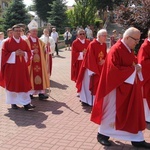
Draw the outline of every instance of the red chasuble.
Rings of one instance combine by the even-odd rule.
[[[114,89],[116,89],[116,118],[115,124],[116,130],[120,130],[125,131],[132,133],[136,133],[145,129],[146,124],[145,123],[144,109],[143,104],[141,88],[138,78],[138,76],[135,80],[134,84],[133,85],[123,82],[135,71],[134,64],[138,62],[137,61],[133,53],[128,51],[128,50],[120,40],[111,48],[111,49],[107,56],[105,60],[105,62],[100,79],[96,95],[95,101],[92,112],[91,117],[91,121],[92,121],[98,124],[101,124],[101,120],[104,112],[103,111],[102,106],[103,108],[103,103],[104,97],[108,94]]]
[[[44,90],[50,86],[48,72],[47,74],[46,60],[45,45],[41,40],[37,38],[36,41],[37,42],[32,42],[31,38],[29,37],[26,41],[28,44],[31,50],[36,50],[35,54],[34,52],[33,54],[31,64],[29,67],[29,71],[30,77],[32,88],[34,90]]]
[[[138,63],[142,65],[142,72],[144,80],[142,83],[143,89],[143,98],[147,98],[146,99],[150,110],[150,41],[147,40],[149,39],[145,39],[144,43],[142,44],[138,53]]]
[[[77,39],[73,42],[72,47],[72,54],[71,59],[72,57],[71,62],[71,80],[72,80],[76,82],[78,75],[79,71],[82,61],[83,60],[78,60],[78,59],[80,52],[86,51],[88,46],[90,42],[90,40],[86,39],[85,38],[85,42],[83,45],[79,39]]]
[[[102,68],[103,65],[100,65],[100,61],[105,58],[107,54],[106,50],[106,48],[107,50],[106,43],[100,44],[102,43],[99,43],[95,38],[89,45],[84,60],[82,64],[81,69],[79,73],[79,77],[78,77],[76,86],[78,90],[79,93],[81,90],[82,85],[82,81],[84,76],[85,69],[88,69],[95,73],[95,74],[91,76],[90,81],[89,90],[91,91],[92,95],[95,95],[96,93],[97,88]]]
[[[27,44],[24,40],[20,39],[20,43],[17,43],[13,38],[9,38],[4,44],[2,50],[2,56],[1,73],[1,78],[5,83],[4,87],[8,90],[12,92],[28,92],[30,89],[31,91],[31,86],[29,74],[28,69],[29,61],[30,63],[31,52]],[[28,58],[28,62],[26,62],[23,56],[16,56],[16,59],[15,64],[11,64],[7,63],[8,60],[12,52],[14,52],[19,49],[20,49],[26,52],[27,52]]]
[[[42,73],[41,69],[42,71],[41,58],[40,47],[38,42],[38,38],[36,41],[37,42],[32,42],[31,38],[29,38],[29,40],[31,44],[31,50],[32,50],[36,49],[37,51],[37,52],[33,54],[32,64],[33,70],[34,86],[34,90],[39,90],[43,89]]]

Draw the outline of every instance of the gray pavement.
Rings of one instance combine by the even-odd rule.
[[[90,121],[90,117],[91,107],[83,107],[79,101],[79,98],[77,97],[75,85],[70,79],[70,51],[64,51],[64,49],[60,49],[60,57],[53,58],[53,68],[51,80],[51,91],[49,99],[46,101],[41,101],[36,98],[31,101],[37,107],[32,111],[25,111],[22,107],[18,110],[12,110],[10,105],[5,104],[5,91],[0,87],[0,150],[138,150],[131,146],[130,142],[121,141],[111,138],[113,146],[109,147],[105,147],[99,144],[96,138],[98,126]],[[147,126],[147,128],[144,132],[145,139],[150,142],[150,126]]]

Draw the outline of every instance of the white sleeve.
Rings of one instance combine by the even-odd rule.
[[[55,52],[55,42],[53,38],[50,38],[49,43],[50,41],[51,54]]]
[[[7,61],[7,63],[11,64],[15,64],[16,60],[16,53],[14,52],[13,51]]]
[[[25,54],[24,58],[27,63],[28,60],[28,56],[26,51]]]
[[[94,72],[88,69],[88,75],[91,76],[96,73],[94,73]]]
[[[80,52],[77,60],[83,60],[83,52]]]
[[[135,80],[136,74],[136,68],[135,71],[123,82],[130,84],[132,84],[133,85]]]

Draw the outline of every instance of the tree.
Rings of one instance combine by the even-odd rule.
[[[96,11],[95,0],[76,0],[76,5],[75,5],[73,10],[69,10],[67,13],[68,19],[69,19],[69,23],[70,23],[72,27],[75,26],[79,26],[79,25],[84,27],[91,24],[94,24],[95,19],[96,15],[95,16],[97,9]]]
[[[25,5],[24,5],[22,0],[14,0],[9,6],[4,15],[4,29],[7,30],[7,29],[12,27],[13,25],[21,23],[26,24],[28,24],[30,20],[29,15],[28,17],[27,12],[25,8]]]
[[[0,31],[3,32],[4,32],[4,25],[3,27],[4,22],[4,18],[0,17]]]
[[[64,31],[64,28],[67,24],[67,17],[66,13],[67,9],[66,3],[62,0],[56,0],[51,4],[49,4],[51,8],[51,11],[48,12],[49,16],[47,19],[48,19],[48,23],[49,22],[53,25],[57,27],[58,31],[59,30],[63,29]]]
[[[47,18],[49,17],[48,11],[51,11],[51,5],[48,5],[54,3],[52,2],[56,0],[33,0],[34,2],[35,8],[37,12],[38,15],[42,20],[47,22]]]
[[[118,22],[124,26],[126,28],[130,26],[133,26],[137,28],[141,31],[142,35],[141,36],[141,41],[138,47],[139,47],[142,42],[143,42],[142,39],[143,39],[147,36],[147,32],[150,27],[150,5],[149,0],[134,0],[134,1],[132,0],[132,4],[131,4],[126,7],[123,5],[121,5],[118,9],[119,11]]]

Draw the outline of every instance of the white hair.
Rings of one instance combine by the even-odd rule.
[[[100,29],[97,33],[97,38],[104,33],[107,33],[107,30],[105,29]]]
[[[77,32],[77,34],[80,34],[80,32],[84,32],[85,34],[85,30],[83,29],[79,29]]]
[[[132,35],[139,32],[140,34],[140,31],[136,28],[134,27],[130,27],[126,30],[125,31],[123,35],[123,38],[125,38],[129,36],[133,36]]]

